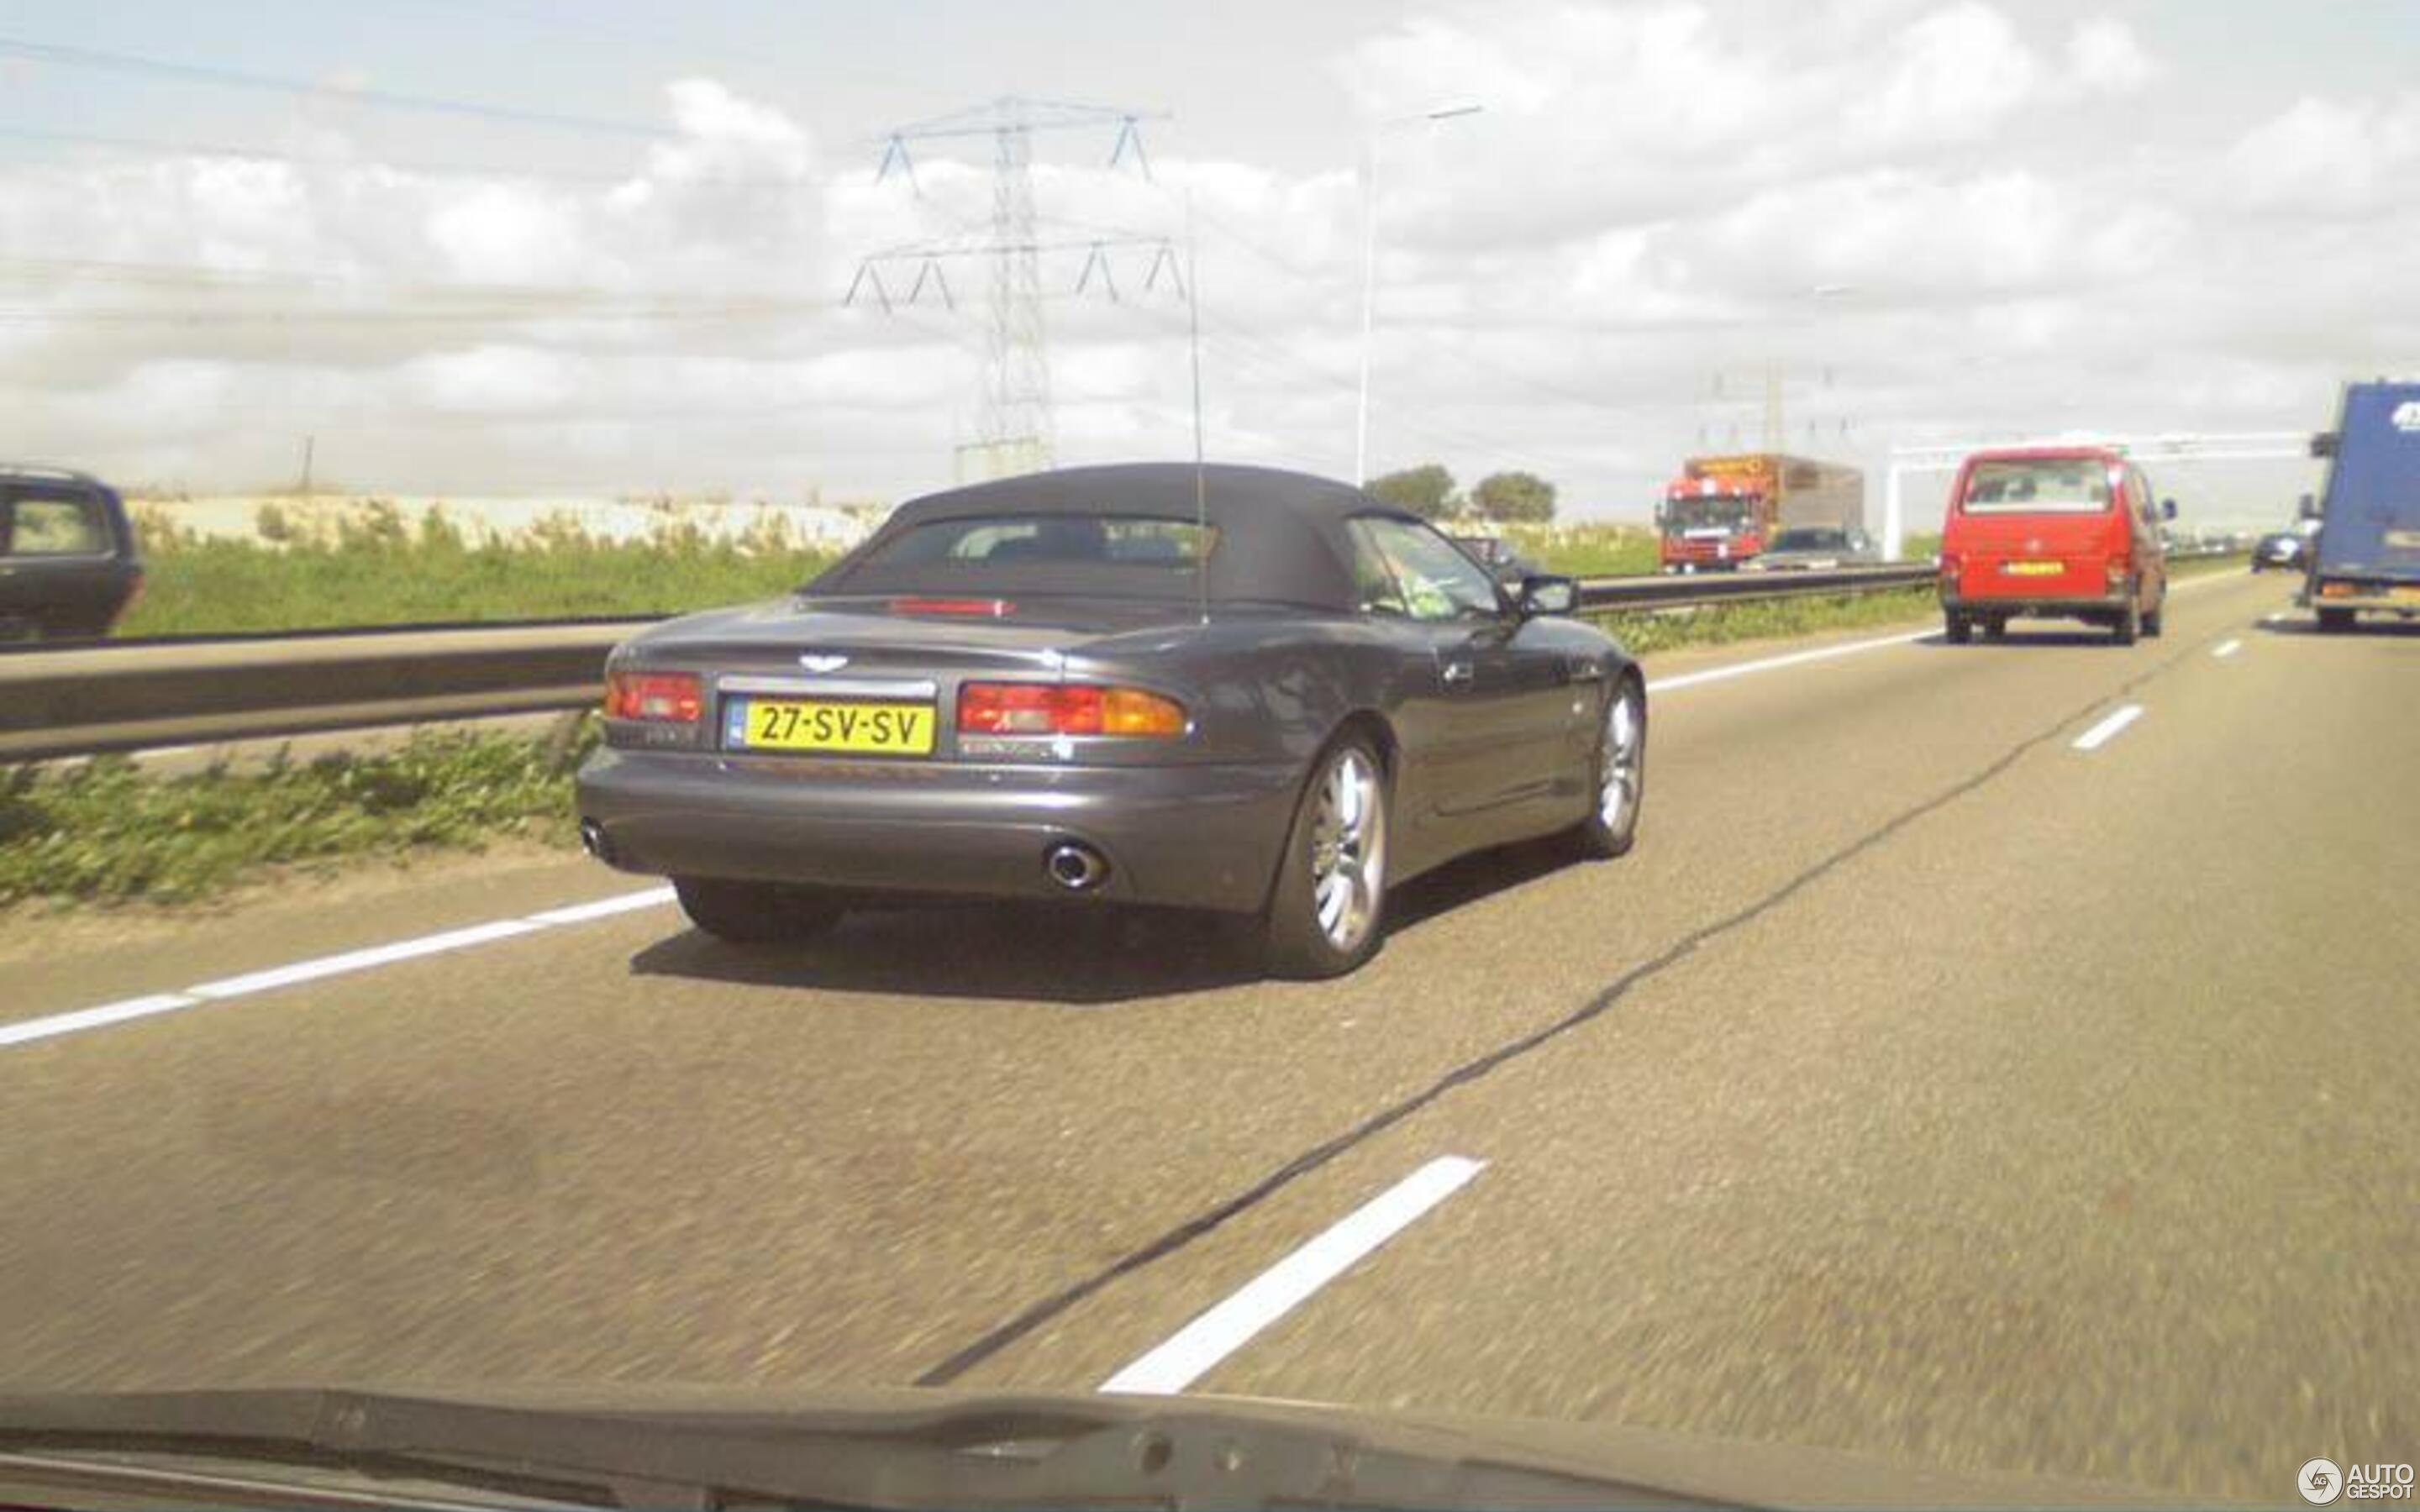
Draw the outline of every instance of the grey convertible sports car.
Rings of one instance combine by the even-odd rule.
[[[1249,914],[1262,919],[1271,971],[1310,978],[1351,971],[1379,946],[1389,887],[1465,852],[1561,831],[1587,856],[1619,856],[1633,844],[1643,790],[1647,711],[1641,671],[1615,640],[1567,617],[1576,592],[1569,579],[1530,577],[1512,594],[1419,518],[1339,483],[1271,469],[1150,464],[1065,470],[956,489],[904,503],[874,536],[791,598],[668,621],[625,641],[608,660],[605,742],[577,783],[583,842],[612,866],[672,876],[689,918],[709,933],[744,942],[796,936],[830,924],[851,905],[945,895],[1122,902]]]

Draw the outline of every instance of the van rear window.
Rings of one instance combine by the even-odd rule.
[[[2108,509],[2112,497],[2107,463],[2096,458],[2053,458],[1977,462],[1969,475],[1962,509],[1969,514],[2009,513],[2092,513]]]

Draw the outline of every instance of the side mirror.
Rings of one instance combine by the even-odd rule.
[[[2178,516],[2178,510],[2176,502],[2173,499],[2163,500],[2161,506],[2162,517],[2167,520],[2175,520]]]
[[[1523,579],[1519,586],[1518,604],[1522,617],[1568,614],[1577,608],[1578,600],[1577,583],[1573,579],[1556,576],[1531,575]]]

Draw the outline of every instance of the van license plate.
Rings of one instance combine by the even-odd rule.
[[[2063,563],[2056,561],[2025,560],[2007,562],[2003,565],[2003,572],[2009,576],[2030,577],[2055,576],[2064,571]]]

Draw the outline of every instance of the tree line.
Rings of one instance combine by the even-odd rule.
[[[1430,463],[1384,474],[1369,482],[1367,490],[1378,498],[1432,520],[1475,517],[1500,523],[1545,523],[1554,518],[1558,491],[1553,484],[1528,471],[1510,471],[1491,473],[1471,486],[1466,495],[1458,489],[1451,472],[1441,464]]]

